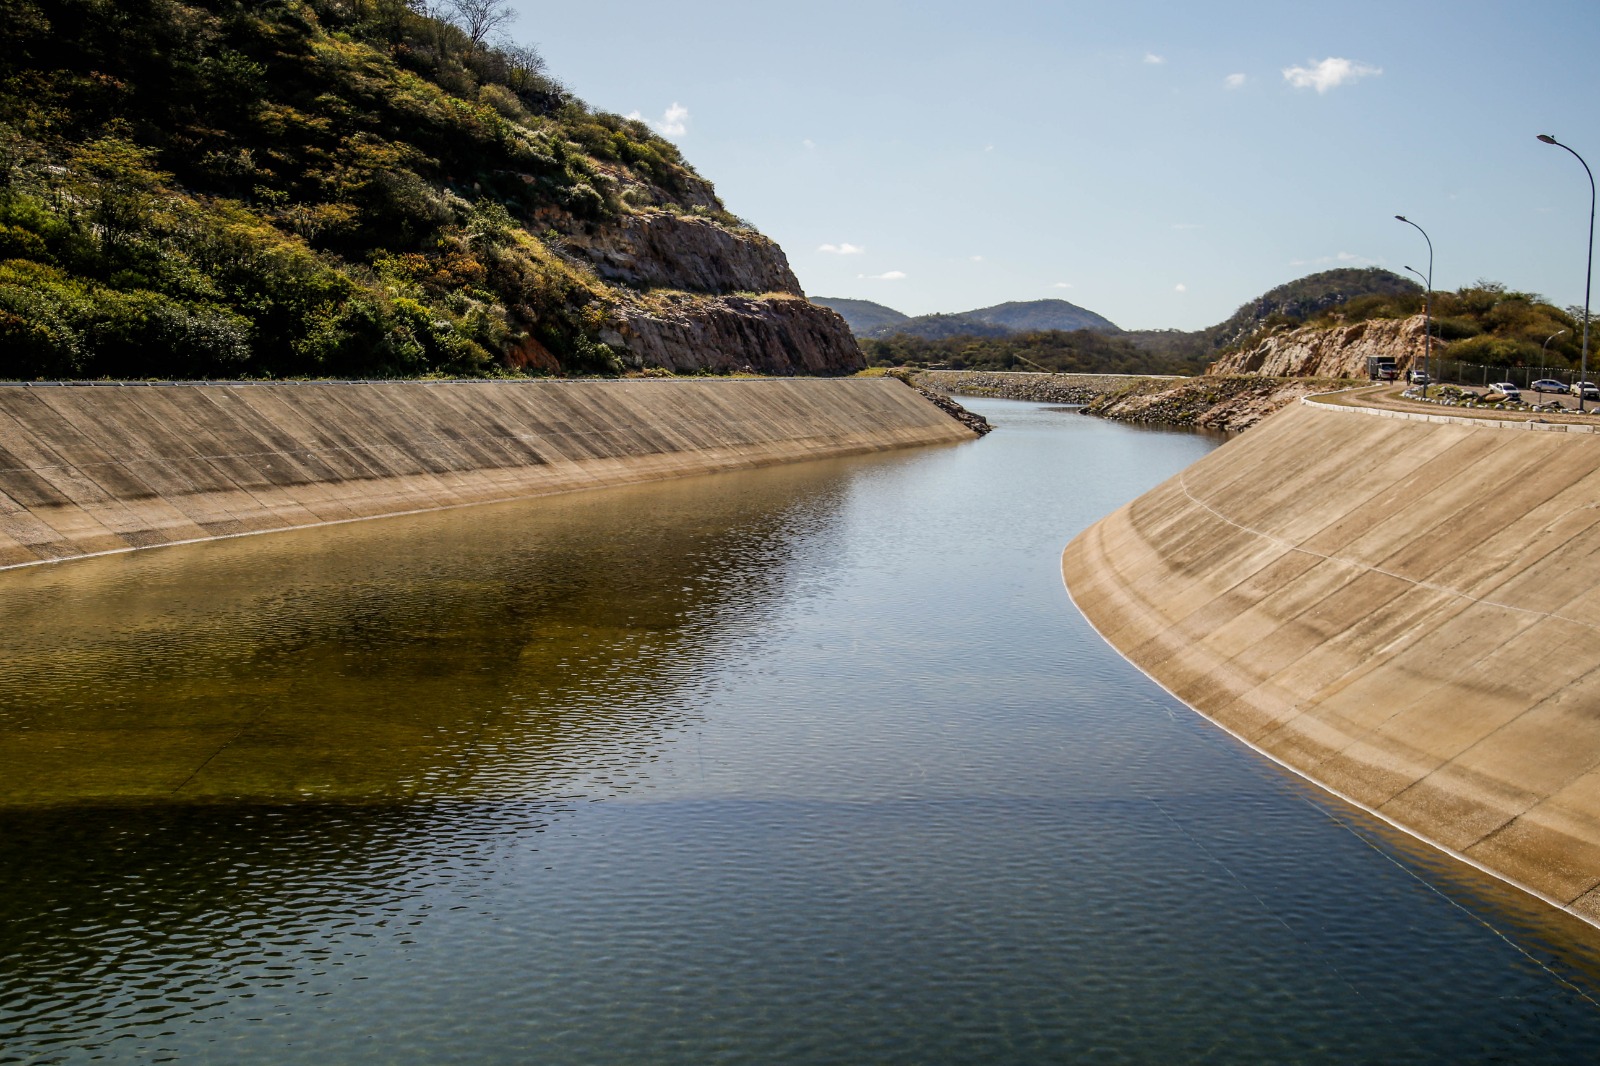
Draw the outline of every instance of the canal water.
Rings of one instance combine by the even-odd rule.
[[[1589,1061],[1600,1042],[1600,952],[1583,926],[1391,832],[1246,750],[1155,687],[1094,635],[1062,591],[1058,554],[1075,532],[1216,446],[1212,438],[1134,429],[1036,405],[974,400],[1001,429],[980,442],[170,549],[0,574],[0,1063],[860,1063]]]

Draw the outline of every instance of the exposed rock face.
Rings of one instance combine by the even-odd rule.
[[[1272,377],[1367,378],[1367,358],[1381,355],[1392,359],[1403,370],[1415,360],[1420,366],[1427,345],[1422,315],[1402,320],[1372,320],[1330,329],[1302,328],[1272,335],[1256,345],[1227,355],[1211,364],[1206,373],[1218,375],[1251,374]],[[1433,347],[1436,355],[1444,343],[1435,338]]]
[[[780,246],[754,230],[731,228],[712,218],[650,211],[598,226],[550,212],[544,219],[562,235],[557,244],[566,259],[589,270],[612,287],[598,339],[612,349],[627,368],[660,368],[676,372],[743,371],[780,375],[849,374],[864,368],[865,360],[845,321],[834,311],[808,302]]]
[[[834,312],[797,297],[697,296],[678,294],[658,299],[655,307],[619,307],[611,326],[600,334],[601,340],[618,352],[625,364],[637,367],[659,367],[680,372],[704,368],[716,371],[751,371],[776,375],[852,373],[865,367],[863,355],[843,319]]]
[[[707,293],[782,293],[804,295],[779,245],[753,230],[728,230],[710,219],[655,212],[625,217],[616,224],[564,234],[562,242],[568,252],[586,258],[602,279],[636,288],[665,288]]]

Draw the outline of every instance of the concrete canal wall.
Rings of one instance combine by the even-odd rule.
[[[1499,423],[1302,403],[1288,408],[1082,533],[1063,554],[1064,578],[1075,602],[1106,639],[1177,696],[1264,753],[1423,838],[1600,925],[1600,435],[1526,422]]]
[[[809,379],[320,383],[146,386],[0,387],[0,568],[107,552],[509,499],[567,490],[974,438],[974,434],[897,380],[881,379]]]

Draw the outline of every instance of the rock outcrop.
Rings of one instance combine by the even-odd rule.
[[[1400,320],[1378,319],[1332,328],[1300,328],[1273,334],[1258,342],[1221,357],[1208,367],[1207,373],[1217,375],[1251,374],[1272,377],[1367,378],[1367,358],[1374,356],[1390,357],[1402,369],[1422,360],[1427,345],[1422,315]],[[1437,356],[1444,342],[1434,339],[1434,351]]]
[[[570,216],[547,212],[543,218],[560,238],[546,237],[569,265],[592,274],[605,284],[603,324],[596,337],[629,369],[658,368],[675,372],[750,372],[779,375],[833,375],[853,373],[865,367],[864,357],[846,322],[835,311],[808,302],[780,246],[753,229],[735,227],[724,218],[654,211],[628,215],[608,224],[585,223]]]
[[[615,307],[612,322],[599,336],[627,365],[636,368],[658,367],[677,372],[709,371],[823,375],[852,373],[865,367],[861,351],[845,323],[836,313],[795,296],[657,294],[646,304]]]
[[[661,212],[625,216],[612,225],[579,228],[562,236],[565,251],[586,258],[601,279],[637,288],[663,288],[717,294],[738,292],[802,294],[802,290],[779,245],[754,230],[727,229],[712,219]]]

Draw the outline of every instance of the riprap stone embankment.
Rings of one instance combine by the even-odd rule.
[[[684,379],[0,387],[0,568],[189,541],[511,499],[568,490],[909,446],[972,440],[975,433],[898,380],[860,379]]]
[[[914,373],[912,381],[920,387],[949,394],[1000,398],[1067,405],[1085,405],[1145,381],[1171,381],[1176,379],[1121,375],[1059,374],[1024,372],[931,370]]]

